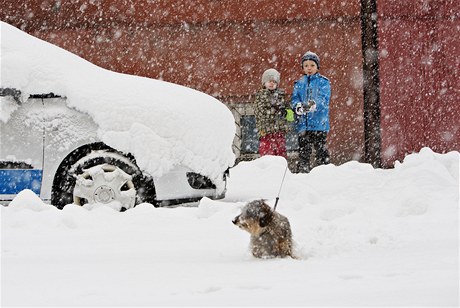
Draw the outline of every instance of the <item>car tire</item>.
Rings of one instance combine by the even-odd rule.
[[[150,203],[156,206],[155,195],[155,191],[152,178],[144,175],[134,162],[129,158],[118,152],[106,146],[100,146],[92,150],[81,150],[77,152],[79,155],[69,157],[66,161],[61,164],[53,182],[52,197],[51,203],[61,209],[66,205],[71,203],[79,205],[92,204],[109,204],[110,206],[123,211],[133,207],[138,204],[145,202]],[[83,157],[78,159],[83,152]]]

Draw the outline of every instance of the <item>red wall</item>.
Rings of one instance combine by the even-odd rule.
[[[331,113],[331,130],[328,140],[333,163],[341,163],[353,159],[362,159],[364,147],[363,102],[360,8],[360,0],[347,1],[339,0],[317,1],[296,0],[284,1],[179,0],[175,1],[119,0],[107,1],[3,0],[0,9],[0,19],[52,43],[62,47],[102,67],[119,72],[150,77],[185,85],[206,92],[226,102],[247,102],[260,85],[261,73],[272,66],[281,72],[281,86],[291,93],[293,82],[301,75],[299,59],[306,50],[316,51],[321,56],[321,73],[330,78],[332,86]],[[459,98],[459,24],[460,0],[377,0],[380,50],[379,54],[382,155],[384,166],[391,167],[394,160],[401,160],[407,154],[428,146],[439,152],[460,149]]]
[[[378,6],[379,16],[380,81],[382,156],[384,166],[392,166],[395,160],[402,160],[407,154],[418,151],[423,147],[427,146],[438,152],[447,152],[453,150],[460,150],[460,90],[459,86],[460,50],[460,1],[411,1],[407,4],[400,1],[380,1]]]
[[[330,78],[332,85],[331,116],[331,132],[328,140],[333,163],[341,163],[351,159],[360,159],[363,155],[363,110],[362,88],[361,39],[359,15],[360,10],[359,1],[312,1],[298,0],[278,2],[266,1],[193,0],[185,1],[91,1],[62,1],[58,8],[55,1],[24,1],[19,6],[16,0],[3,0],[0,16],[3,20],[45,40],[71,51],[102,67],[116,71],[161,79],[195,88],[217,97],[226,102],[248,102],[260,86],[260,79],[264,70],[273,66],[281,72],[281,84],[290,94],[295,80],[301,76],[299,58],[308,50],[316,51],[321,58],[321,73]]]

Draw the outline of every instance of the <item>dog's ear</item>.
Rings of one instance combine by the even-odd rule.
[[[265,209],[260,213],[259,222],[259,226],[263,228],[264,227],[265,227],[271,222],[273,217],[273,213],[271,209]]]

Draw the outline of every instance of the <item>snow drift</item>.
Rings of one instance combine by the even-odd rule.
[[[89,210],[69,204],[62,211],[45,204],[29,191],[24,191],[6,208],[2,208],[2,305],[65,306],[141,306],[403,306],[459,306],[459,152],[437,154],[426,148],[419,153],[410,155],[392,170],[373,169],[370,165],[352,162],[339,166],[328,165],[315,168],[310,174],[295,174],[287,173],[277,210],[289,218],[299,260],[287,259],[262,260],[253,258],[248,249],[249,235],[235,227],[231,221],[249,199],[265,198],[273,205],[286,164],[284,158],[267,156],[251,162],[243,162],[231,169],[226,199],[219,201],[203,199],[198,208],[155,208],[149,204],[142,204],[121,214],[105,206]]]

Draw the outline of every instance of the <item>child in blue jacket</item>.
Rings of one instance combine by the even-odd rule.
[[[320,67],[320,60],[317,54],[309,51],[302,56],[301,60],[301,64],[304,76],[295,82],[291,102],[292,107],[295,111],[297,116],[297,121],[296,126],[298,134],[299,152],[299,159],[297,167],[297,171],[303,173],[307,173],[311,170],[310,157],[312,153],[312,147],[315,147],[315,156],[317,165],[325,164],[329,163],[329,153],[327,147],[327,135],[330,129],[329,122],[329,106],[331,89],[329,80],[318,72]]]

